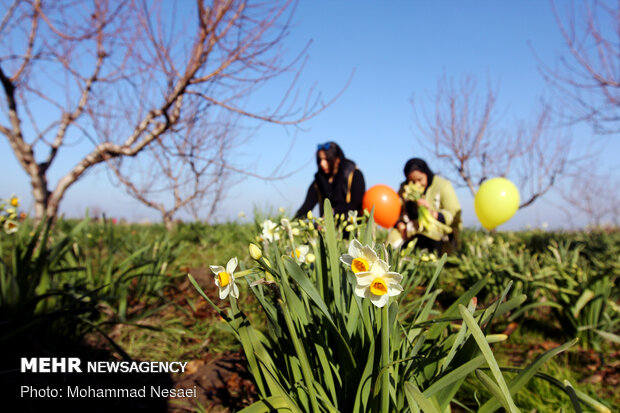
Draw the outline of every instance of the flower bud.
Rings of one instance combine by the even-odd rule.
[[[485,337],[488,343],[491,344],[504,341],[507,340],[508,336],[505,334],[489,334],[491,335],[486,335]]]
[[[310,264],[314,262],[316,259],[315,255],[311,253],[308,253],[306,256],[306,260],[305,258],[306,263]]]
[[[275,281],[275,279],[273,275],[268,271],[264,271],[265,276],[265,280],[269,282],[271,282]]]
[[[355,230],[355,226],[351,224],[350,224],[345,227],[345,231],[350,232],[354,230]]]
[[[262,256],[262,252],[258,246],[253,243],[250,243],[248,249],[249,247],[249,253],[252,259],[256,260],[257,262]]]
[[[313,219],[313,215],[311,210],[307,212],[307,218],[308,220],[312,220]]]

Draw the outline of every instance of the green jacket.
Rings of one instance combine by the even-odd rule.
[[[452,227],[455,238],[462,228],[461,211],[461,207],[458,198],[450,181],[440,176],[435,175],[432,184],[427,188],[423,197],[428,201],[432,208],[442,214],[445,220],[445,224]]]

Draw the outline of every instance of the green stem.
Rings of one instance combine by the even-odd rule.
[[[290,335],[296,352],[299,359],[303,377],[306,384],[308,395],[312,407],[311,411],[315,413],[320,412],[314,387],[314,379],[309,364],[305,351],[296,333],[295,327],[287,306],[280,300],[280,304],[285,320]]]
[[[233,297],[229,295],[229,299],[233,316],[232,318],[234,319],[235,314],[237,314],[239,313],[239,309],[237,304],[237,300]]]
[[[388,326],[389,320],[388,308],[390,307],[386,304],[381,310],[381,333],[382,369],[389,365],[390,361],[389,344],[389,328]],[[381,394],[381,413],[389,413],[389,387],[390,383],[388,370],[385,370],[382,377]]]

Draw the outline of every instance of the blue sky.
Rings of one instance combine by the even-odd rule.
[[[297,171],[285,180],[264,181],[249,177],[229,189],[227,198],[220,203],[218,220],[235,219],[241,210],[250,216],[253,209],[274,210],[282,206],[292,214],[301,204],[316,168],[314,154],[317,143],[333,140],[339,143],[348,157],[356,162],[365,175],[367,186],[386,184],[396,189],[403,178],[402,167],[408,158],[425,157],[433,170],[433,159],[416,142],[418,131],[410,102],[412,95],[425,100],[426,92],[435,88],[437,77],[442,74],[456,78],[469,74],[475,75],[481,88],[489,78],[498,88],[498,107],[505,121],[528,117],[540,98],[548,93],[538,70],[535,54],[550,64],[563,49],[563,44],[549,2],[541,0],[504,1],[386,1],[302,0],[296,11],[290,35],[282,46],[293,57],[310,39],[309,59],[298,85],[302,92],[314,86],[327,101],[342,88],[353,73],[351,82],[340,98],[322,113],[297,129],[264,124],[237,153],[237,163],[253,173],[268,175],[282,162],[281,173]],[[131,220],[159,219],[158,213],[139,204],[109,183],[107,173],[99,167],[72,187],[63,200],[60,210],[70,216],[82,215],[85,209],[97,207],[111,216],[125,217]],[[29,182],[10,151],[7,141],[3,138],[0,143],[0,194],[17,193],[22,199],[27,210],[31,202]],[[559,199],[552,195],[521,211],[499,229],[518,229],[548,223],[550,227],[560,227],[566,221],[553,205]],[[284,78],[255,94],[247,104],[251,107],[272,103],[289,80]],[[576,125],[571,132],[575,139],[574,148],[578,151],[586,150],[593,138],[603,143],[603,137],[593,137],[587,125]],[[464,190],[458,189],[466,226],[477,226],[472,197]],[[607,137],[600,163],[612,167],[615,161],[611,155],[620,153],[619,140]],[[61,159],[55,173],[62,173],[62,162],[70,162],[71,155]],[[79,147],[71,149],[76,156]]]

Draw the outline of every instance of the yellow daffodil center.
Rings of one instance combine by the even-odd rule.
[[[301,254],[299,250],[300,249],[297,249],[293,252],[291,252],[291,256],[294,258],[299,258]]]
[[[17,207],[19,204],[19,199],[17,197],[13,197],[12,199],[11,197],[10,203],[13,207]]]
[[[228,285],[230,282],[230,275],[226,272],[219,272],[218,275],[218,279],[220,287],[224,287]]]
[[[387,293],[388,291],[387,285],[383,279],[381,278],[377,278],[371,283],[370,287],[370,291],[375,295],[381,296]]]
[[[352,271],[356,274],[361,272],[365,272],[369,271],[369,265],[367,261],[363,258],[356,258],[351,262],[351,267]]]

